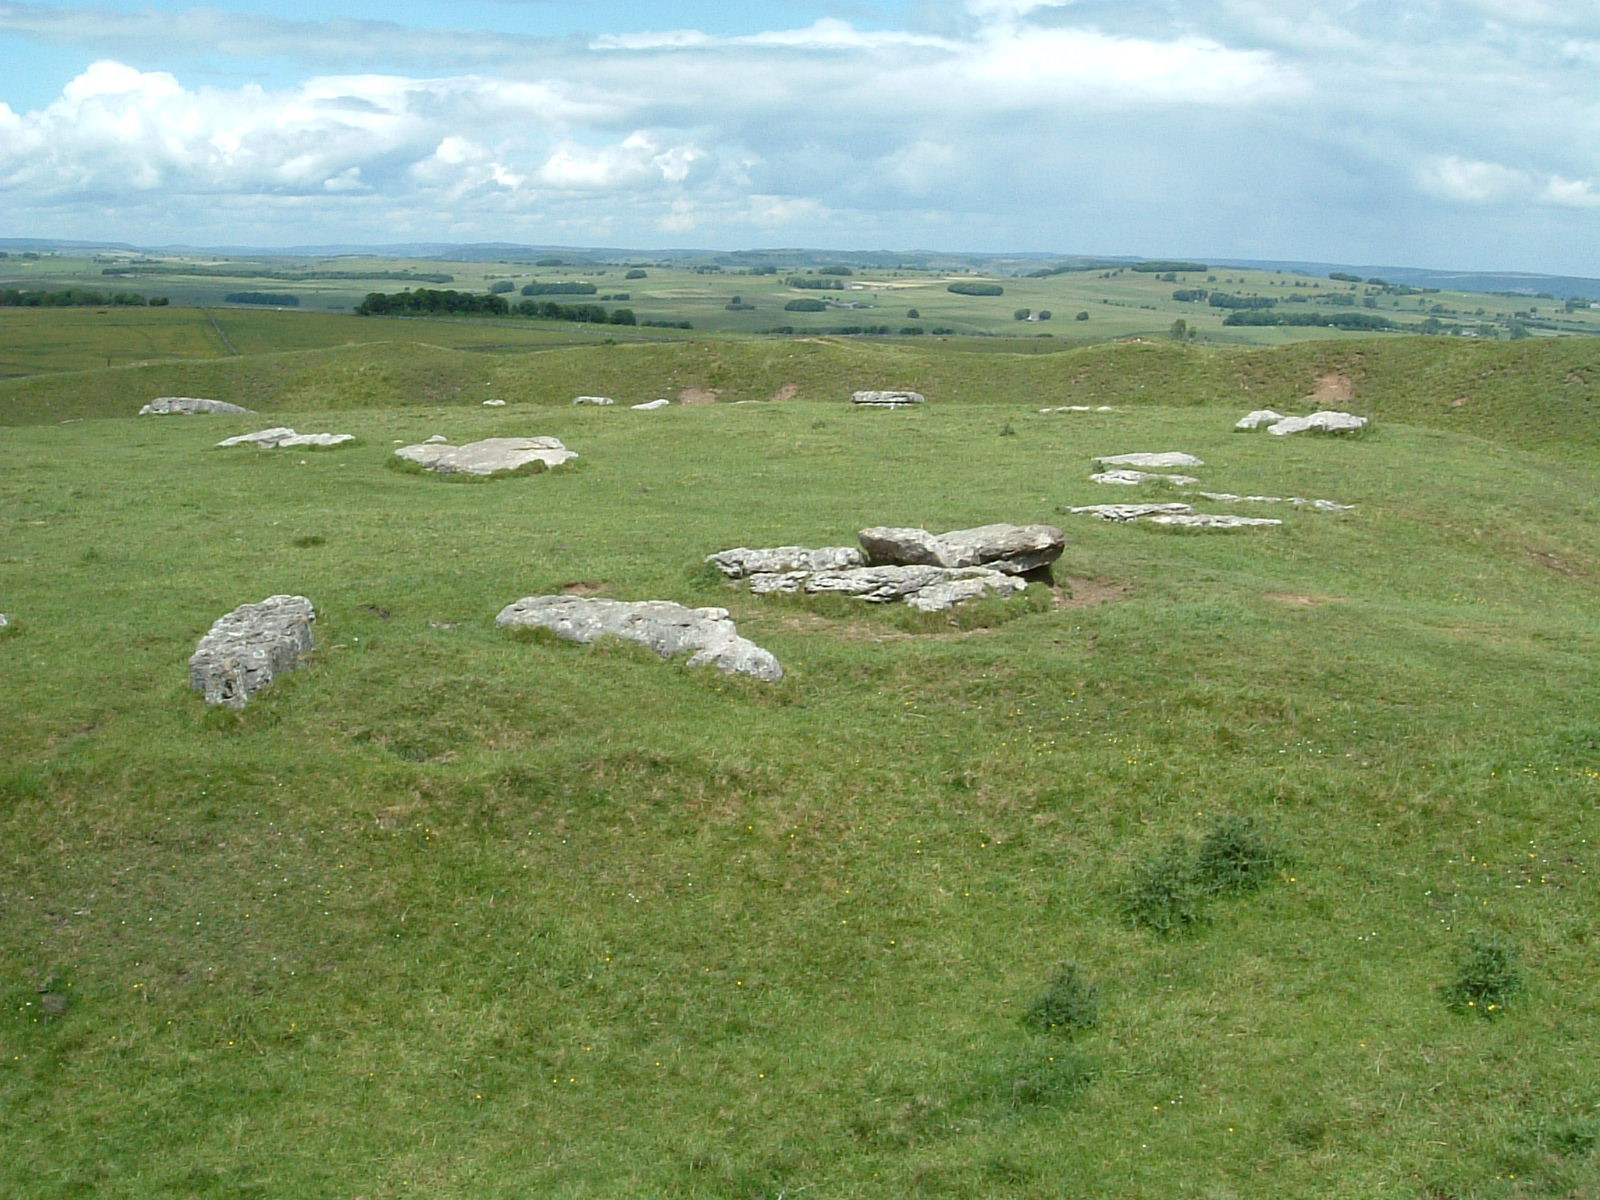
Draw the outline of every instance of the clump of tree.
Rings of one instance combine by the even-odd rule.
[[[784,311],[797,312],[821,312],[827,309],[826,303],[820,300],[805,298],[798,298],[788,301],[784,306]]]
[[[502,295],[507,294],[515,290],[515,286],[511,281],[505,280],[494,282],[487,290],[492,294]]]
[[[844,286],[842,280],[836,277],[812,276],[790,276],[785,281],[785,286],[802,290],[843,290]]]
[[[1174,301],[1189,302],[1205,302],[1211,294],[1209,290],[1204,288],[1180,288],[1173,291],[1170,296]]]
[[[1243,296],[1219,292],[1212,292],[1207,303],[1213,307],[1240,310],[1255,310],[1273,308],[1277,302],[1275,298],[1255,296]]]
[[[564,304],[553,301],[524,300],[518,303],[513,312],[519,316],[597,324],[638,325],[636,315],[631,309],[621,308],[610,310],[599,304]]]
[[[1388,331],[1402,328],[1393,321],[1379,314],[1364,312],[1293,312],[1254,310],[1232,311],[1222,323],[1228,326],[1318,326],[1357,331]]]
[[[1000,296],[1004,294],[1004,289],[1001,285],[990,283],[966,282],[958,282],[947,285],[947,292],[960,295],[984,297]]]
[[[147,298],[140,294],[131,292],[104,293],[93,289],[70,288],[60,290],[0,289],[0,307],[96,307],[119,306],[165,306],[168,302],[166,298]]]
[[[643,279],[647,277],[647,273],[644,269],[638,268],[634,268],[627,271],[624,276],[624,280],[630,280]]]
[[[1362,277],[1358,275],[1346,272],[1334,271],[1329,273],[1328,278],[1335,281],[1357,283],[1363,282]]]
[[[818,274],[822,275],[845,276],[853,276],[853,268],[842,265],[833,265],[818,268]]]
[[[506,315],[509,305],[501,296],[458,291],[422,288],[398,293],[369,293],[355,311],[360,315],[412,315],[430,313]]]
[[[1129,265],[1128,270],[1140,273],[1163,274],[1181,272],[1205,272],[1209,269],[1207,264],[1183,261],[1151,260]]]
[[[301,301],[297,295],[285,293],[271,293],[247,291],[230,293],[225,296],[225,302],[229,303],[262,305],[282,307],[298,307]]]
[[[598,292],[597,284],[581,282],[540,282],[536,281],[523,286],[520,291],[523,296],[551,295],[594,295]]]

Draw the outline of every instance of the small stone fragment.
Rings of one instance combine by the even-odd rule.
[[[506,400],[491,398],[482,402],[482,406],[489,407],[502,407],[506,405]]]
[[[640,411],[651,411],[669,406],[670,402],[667,398],[659,398],[655,400],[630,406],[633,410]]]
[[[610,397],[582,395],[577,397],[572,401],[573,405],[604,406],[610,406],[615,405],[616,401]]]
[[[1234,429],[1242,431],[1253,430],[1286,419],[1284,415],[1269,409],[1252,411],[1235,423]]]

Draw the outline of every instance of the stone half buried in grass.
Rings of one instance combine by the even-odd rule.
[[[1094,462],[1102,468],[1125,467],[1139,469],[1163,470],[1179,468],[1197,468],[1205,465],[1201,458],[1182,452],[1139,452],[1095,458]]]
[[[984,567],[951,568],[927,565],[882,565],[839,569],[753,574],[749,580],[752,594],[834,594],[852,596],[871,603],[885,603],[899,600],[924,612],[943,612],[964,601],[990,595],[1004,598],[1021,592],[1028,586],[1019,577]]]
[[[853,393],[852,401],[856,406],[876,408],[897,408],[925,404],[925,397],[921,394],[913,391],[899,390],[861,390]]]
[[[725,672],[748,675],[765,682],[777,682],[784,674],[773,654],[740,636],[726,609],[713,607],[689,608],[670,601],[628,602],[599,597],[551,595],[524,598],[505,607],[496,618],[496,625],[503,628],[545,629],[566,640],[587,644],[609,635],[645,646],[665,658],[689,653],[688,666],[712,665]]]
[[[288,427],[276,427],[224,439],[215,445],[220,448],[248,445],[263,449],[288,448],[335,447],[355,440],[354,435],[325,433],[311,434],[300,434]]]
[[[394,452],[396,457],[439,474],[462,474],[485,476],[516,472],[539,463],[545,468],[559,466],[579,456],[553,437],[505,438],[486,439],[458,446],[425,443],[401,447]]]
[[[1267,433],[1282,436],[1306,432],[1329,434],[1343,434],[1359,432],[1369,424],[1367,418],[1344,412],[1329,410],[1322,410],[1303,417],[1288,417],[1267,426]]]
[[[189,660],[191,687],[203,693],[206,704],[242,709],[254,693],[270,685],[278,675],[295,668],[313,648],[312,625],[317,616],[310,600],[298,595],[274,595],[258,603],[245,604],[215,621]]]
[[[139,415],[166,415],[223,414],[249,414],[253,411],[231,403],[212,399],[185,397],[159,397],[140,408]]]
[[[767,548],[739,547],[709,555],[704,559],[729,579],[743,579],[754,575],[832,570],[864,566],[867,561],[863,551],[855,547],[833,547],[807,548],[796,545]]]

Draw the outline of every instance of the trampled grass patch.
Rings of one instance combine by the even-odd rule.
[[[856,413],[847,394],[867,370],[950,381],[971,367],[830,349],[787,362],[615,347],[627,367],[561,350],[537,393],[503,387],[524,364],[428,352],[383,365],[340,351],[277,392],[361,442],[315,455],[209,451],[262,418],[94,418],[11,428],[0,510],[0,604],[18,630],[0,642],[0,858],[9,896],[0,944],[0,1079],[6,1195],[697,1196],[1235,1196],[1527,1198],[1594,1191],[1593,976],[1597,767],[1594,672],[1600,481],[1580,454],[1548,458],[1391,409],[1362,441],[1267,439],[1230,429],[1261,393],[1181,347],[1094,352],[1052,388],[1111,388],[1117,371],[1186,403],[1132,402],[1122,414],[1037,414],[1037,390],[1002,380],[912,412]],[[1040,588],[968,631],[886,610],[756,598],[703,571],[704,555],[737,545],[842,544],[868,524],[959,528],[992,521],[1056,522],[1069,533],[1057,579],[1103,581],[1103,603],[1071,603]],[[580,585],[613,597],[723,606],[788,672],[772,687],[622,646],[512,637],[492,622],[508,602]],[[1176,447],[1201,456],[1207,490],[1336,498],[1350,513],[1287,510],[1271,536],[1160,537],[1060,511],[1123,496],[1086,480],[1094,455]],[[281,591],[315,601],[317,651],[240,713],[216,717],[187,686],[185,658],[222,612]],[[394,443],[557,435],[585,466],[463,488],[384,468]],[[1125,920],[1119,887],[1146,855],[1180,837],[1205,888],[1199,922],[1169,938]],[[1518,946],[1520,990],[1495,1020],[1468,1020],[1440,999],[1470,938],[1489,929]],[[564,393],[599,363],[643,397],[720,376],[724,402],[648,413],[573,408]],[[1093,986],[1095,1017],[1067,1037],[1025,1019],[1068,962]],[[1297,347],[1288,365],[1227,358],[1291,394],[1328,363]],[[728,403],[793,379],[805,387],[786,403]],[[150,368],[156,394],[196,393]]]

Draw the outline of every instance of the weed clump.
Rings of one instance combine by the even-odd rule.
[[[1454,978],[1444,989],[1445,998],[1452,1008],[1465,1012],[1472,1011],[1488,1016],[1496,1015],[1521,988],[1523,981],[1520,950],[1512,941],[1500,935],[1479,933],[1471,936],[1457,959]]]
[[[1096,1026],[1099,1016],[1099,996],[1097,987],[1087,979],[1074,962],[1062,965],[1049,985],[1028,1007],[1022,1018],[1024,1025],[1037,1031],[1073,1036]]]
[[[1284,864],[1286,855],[1274,838],[1251,817],[1226,815],[1215,818],[1196,848],[1181,834],[1156,853],[1137,863],[1124,882],[1119,899],[1122,913],[1129,921],[1164,936],[1179,934],[1199,923],[1206,900],[1241,895],[1260,889]]]
[[[1137,864],[1123,885],[1120,902],[1123,915],[1134,924],[1145,927],[1162,936],[1170,936],[1186,931],[1199,921],[1202,892],[1196,870],[1195,856],[1187,839],[1180,836],[1172,840],[1160,851]]]
[[[1224,816],[1217,819],[1201,840],[1195,858],[1194,868],[1197,884],[1205,894],[1223,896],[1238,895],[1253,891],[1264,885],[1283,864],[1283,853],[1253,818],[1246,816]]]

